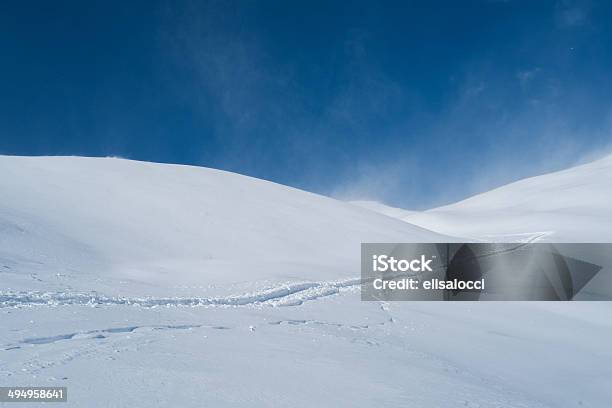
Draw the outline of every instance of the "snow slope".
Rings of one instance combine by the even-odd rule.
[[[363,208],[263,181],[215,170],[113,159],[0,157],[0,385],[68,386],[68,407],[239,407],[465,407],[498,408],[608,407],[612,397],[611,302],[554,303],[532,302],[484,303],[404,302],[360,302],[358,293],[359,243],[363,241],[445,241],[454,239]],[[585,240],[606,239],[605,224],[611,212],[604,199],[610,185],[586,176],[598,171],[602,163],[548,176],[572,181],[542,193],[546,180],[533,187],[536,200],[512,190],[479,206],[464,203],[454,207],[414,215],[418,222],[452,235],[480,238],[510,233],[514,239],[543,238],[542,231],[560,239],[575,231]],[[557,203],[560,194],[577,190],[598,193],[590,198],[571,197],[573,211]],[[571,212],[585,222],[574,225],[566,218]],[[598,173],[609,181],[608,166]],[[471,222],[462,221],[463,214],[472,214]]]
[[[597,161],[565,170],[526,179],[477,195],[453,204],[425,211],[411,211],[387,206],[378,202],[357,201],[352,204],[425,228],[452,235],[456,234],[476,240],[488,242],[538,241],[547,242],[582,242],[601,243],[612,242],[612,155]],[[583,290],[579,296],[593,300],[610,298],[608,288],[612,286],[612,271],[604,269]],[[612,265],[612,254],[596,250],[590,252],[586,258],[600,265]],[[576,254],[577,259],[584,259]]]
[[[612,155],[597,161],[562,171],[526,179],[480,194],[454,204],[422,212],[404,210],[390,207],[374,202],[353,202],[359,206],[436,231],[452,235],[468,236],[476,239],[505,241],[539,236],[547,241],[556,242],[612,242]]]
[[[200,294],[223,294],[229,288],[242,282],[280,282],[304,279],[311,281],[352,278],[359,275],[360,242],[433,241],[449,239],[441,235],[328,198],[257,179],[206,168],[148,163],[110,158],[50,157],[0,157],[0,267],[13,288],[40,286],[46,289],[71,287],[75,291],[97,289],[108,295]]]

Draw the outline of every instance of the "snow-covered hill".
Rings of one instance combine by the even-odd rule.
[[[477,239],[610,240],[610,158],[568,171],[526,180],[448,207],[420,213],[398,210],[382,215],[368,209],[256,179],[210,169],[109,159],[65,157],[24,158],[0,156],[0,385],[68,386],[68,407],[313,407],[458,407],[509,408],[608,407],[612,397],[611,376],[612,302],[523,303],[363,302],[358,299],[359,243],[363,241],[396,242],[454,240],[440,233]]]
[[[554,242],[612,242],[612,155],[597,161],[562,171],[526,179],[475,196],[454,204],[421,212],[404,210],[390,207],[374,202],[353,202],[359,206],[433,230],[451,235],[457,235],[486,240],[518,240],[536,237]]]
[[[381,203],[369,201],[354,201],[356,205],[403,221],[442,233],[467,237],[487,242],[539,241],[548,242],[612,242],[612,155],[597,161],[561,171],[521,180],[450,205],[425,211],[412,211],[387,206]],[[604,270],[584,288],[580,296],[596,299],[607,298],[612,284],[612,271]],[[612,254],[595,250],[590,252],[586,258],[600,265],[612,265]],[[577,259],[584,258],[576,254]]]
[[[332,199],[257,179],[207,168],[149,163],[110,158],[50,157],[18,157],[0,156],[0,270],[12,289],[39,287],[61,290],[70,286],[73,290],[96,289],[106,294],[173,295],[202,294],[203,287],[218,294],[243,282],[280,282],[292,280],[326,280],[351,278],[359,275],[360,242],[437,241],[449,239],[441,235]]]

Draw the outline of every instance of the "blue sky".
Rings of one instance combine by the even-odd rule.
[[[49,2],[9,1],[0,3],[0,37],[2,73],[0,80],[0,150],[1,154],[119,156],[133,159],[201,165],[233,171],[336,197],[374,199],[406,208],[426,208],[454,201],[523,177],[563,168],[610,152],[612,112],[612,3],[591,1],[294,2],[270,1],[164,2]]]

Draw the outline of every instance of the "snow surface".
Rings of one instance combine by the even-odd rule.
[[[436,231],[451,235],[458,235],[489,241],[523,240],[537,237],[548,242],[612,242],[612,155],[597,161],[558,172],[525,179],[467,199],[453,204],[421,212],[389,207],[377,202],[357,201],[353,204]]]
[[[446,407],[608,407],[612,397],[611,304],[606,302],[558,303],[531,302],[483,303],[395,302],[391,303],[359,301],[359,242],[441,242],[459,239],[610,241],[612,158],[558,173],[521,181],[448,207],[420,213],[398,210],[381,216],[384,206],[364,208],[260,180],[211,169],[109,159],[66,157],[0,157],[0,385],[67,385],[70,407],[228,406],[287,407],[337,406]]]
[[[159,164],[107,158],[51,157],[37,158],[0,156],[0,259],[12,289],[63,290],[69,288],[74,291],[101,290],[107,295],[211,295],[226,294],[228,288],[244,283],[294,282],[301,279],[312,281],[354,278],[360,264],[360,242],[439,241],[451,238],[328,198],[257,179],[207,168]]]

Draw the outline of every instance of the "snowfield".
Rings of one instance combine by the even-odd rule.
[[[543,302],[470,303],[406,302],[384,303],[359,301],[360,242],[446,242],[458,240],[612,242],[612,157],[560,172],[524,180],[446,207],[415,213],[374,203],[346,203],[269,182],[211,169],[104,158],[0,156],[0,386],[67,386],[70,407],[147,407],[158,406],[339,407],[609,407],[612,400],[612,302],[547,303]]]

